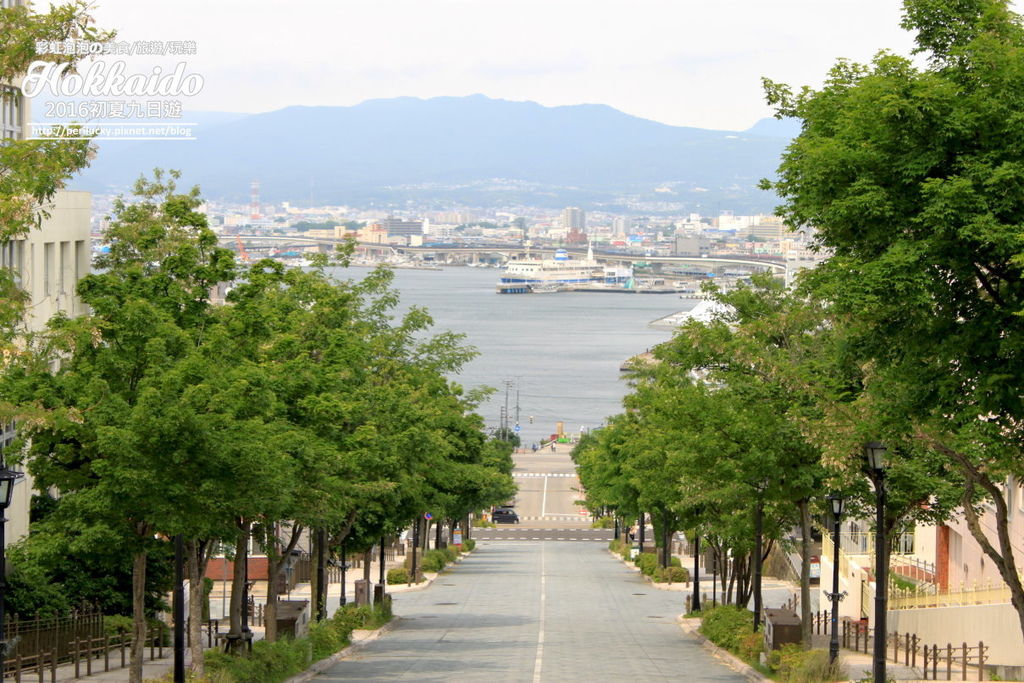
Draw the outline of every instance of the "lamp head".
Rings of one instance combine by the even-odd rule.
[[[24,476],[21,472],[16,472],[4,466],[0,471],[0,508],[5,509],[10,506],[14,487],[16,481]]]
[[[835,520],[840,520],[843,514],[845,501],[841,494],[835,493],[831,493],[827,498],[830,504],[831,510]]]
[[[885,457],[887,450],[886,446],[880,442],[870,442],[864,445],[864,451],[868,465],[871,471],[876,474],[880,474],[884,471],[885,465]]]

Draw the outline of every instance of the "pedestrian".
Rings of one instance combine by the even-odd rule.
[[[538,451],[538,447],[537,443],[533,443],[532,445],[532,449],[533,453],[536,453]]]
[[[555,450],[555,443],[553,440],[550,446],[550,449],[553,453]]]

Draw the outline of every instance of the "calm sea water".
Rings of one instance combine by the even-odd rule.
[[[497,427],[505,400],[505,380],[513,381],[508,397],[510,420],[514,420],[517,388],[522,439],[526,446],[554,432],[557,421],[563,421],[567,431],[595,428],[609,416],[621,412],[621,400],[629,387],[619,378],[622,361],[670,338],[670,333],[648,327],[650,321],[693,307],[694,303],[671,295],[588,293],[562,293],[531,295],[499,295],[495,291],[499,270],[461,267],[434,271],[396,269],[396,286],[400,290],[403,309],[413,304],[427,308],[435,321],[435,329],[464,333],[468,344],[476,347],[480,354],[454,379],[468,389],[485,385],[499,389],[479,410],[490,427]],[[361,272],[354,268],[346,275],[358,278]]]

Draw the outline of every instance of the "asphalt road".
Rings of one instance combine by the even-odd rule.
[[[506,525],[502,524],[495,528],[479,528],[473,530],[473,538],[478,541],[536,541],[540,540],[557,541],[591,541],[603,543],[603,548],[613,537],[613,529],[567,528],[531,528],[527,525]]]
[[[516,466],[513,472],[513,477],[518,487],[515,504],[522,525],[537,528],[588,528],[592,520],[588,511],[576,503],[584,497],[570,457],[571,444],[557,444],[554,453],[547,448],[536,452],[518,453],[513,456]]]
[[[683,611],[684,593],[656,590],[608,554],[604,544],[550,541],[523,542],[481,541],[476,552],[442,575],[426,590],[397,594],[394,599],[399,622],[393,630],[315,679],[322,681],[630,681],[679,680],[699,682],[725,681],[739,683],[745,680],[706,652],[697,642],[684,636],[674,619]]]

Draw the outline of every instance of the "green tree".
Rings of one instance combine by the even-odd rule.
[[[937,452],[963,479],[961,505],[972,534],[1006,581],[1024,633],[1024,593],[1007,528],[1008,509],[1000,486],[1008,476],[1024,479],[1024,400],[1019,389],[1024,380],[1024,339],[1018,319],[1024,306],[1024,234],[1020,229],[1024,206],[1024,155],[1018,143],[1024,133],[1019,113],[1024,95],[1024,35],[1020,20],[1003,0],[905,0],[903,26],[916,32],[917,51],[927,59],[927,66],[919,69],[908,59],[882,51],[868,66],[839,61],[819,90],[805,88],[795,95],[787,86],[766,81],[768,97],[780,116],[798,116],[803,122],[802,131],[784,154],[777,181],[762,183],[785,200],[780,210],[791,227],[814,227],[818,244],[833,254],[807,281],[848,331],[848,341],[870,367],[862,400],[878,418],[868,425],[886,429],[869,436],[851,429],[846,454],[856,453],[854,442],[867,436],[918,440],[924,447],[907,449],[903,453]],[[994,506],[995,539],[984,534],[975,506],[984,497]]]

